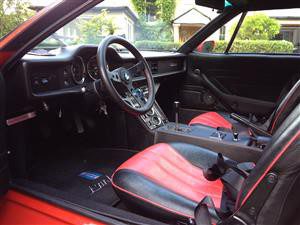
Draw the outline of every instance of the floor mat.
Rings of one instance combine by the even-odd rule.
[[[90,149],[71,151],[68,152],[70,153],[57,156],[48,156],[39,160],[39,162],[31,171],[29,180],[44,184],[57,189],[85,198],[106,204],[112,206],[118,203],[119,199],[117,195],[116,195],[110,182],[110,178],[114,170],[123,162],[136,153],[134,151],[113,149]]]

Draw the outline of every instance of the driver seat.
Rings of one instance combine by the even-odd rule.
[[[184,143],[162,143],[154,145],[137,154],[121,165],[113,174],[112,183],[122,202],[133,209],[152,217],[166,221],[183,221],[188,224],[210,224],[214,223],[223,224],[279,224],[299,224],[300,218],[298,211],[298,200],[300,196],[299,188],[300,184],[300,103],[282,124],[272,137],[271,141],[264,151],[261,158],[254,164],[236,162],[227,158],[223,158],[223,163],[229,167],[219,176],[215,176],[218,167],[220,155],[207,149]],[[214,205],[205,203],[207,199],[211,199]]]
[[[287,94],[282,94],[280,99],[275,109],[271,115],[264,124],[260,126],[263,130],[267,131],[269,134],[273,134],[280,125],[291,112],[299,102],[300,98],[300,78],[292,87]],[[221,127],[227,129],[231,129],[236,126],[239,126],[238,122],[230,118],[230,115],[225,113],[221,114],[216,112],[207,112],[200,115],[192,119],[189,123],[189,125],[203,125],[215,128]]]

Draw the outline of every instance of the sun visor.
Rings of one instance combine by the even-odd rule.
[[[269,10],[267,9],[281,9],[296,8],[300,8],[300,1],[298,0],[282,0],[278,1],[272,0],[194,0],[197,5],[221,10],[227,7],[233,7],[242,9],[244,11]]]

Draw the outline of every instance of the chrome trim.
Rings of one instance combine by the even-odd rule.
[[[92,59],[97,57],[97,55],[93,55],[95,56],[90,57],[87,63],[86,69],[87,71],[87,73],[91,79],[95,81],[99,79],[94,78],[93,75],[91,75],[88,69],[89,65],[89,64]],[[99,69],[98,63],[97,62],[97,58],[96,61],[98,68]]]
[[[81,62],[82,66],[82,73],[81,71],[82,79],[79,81],[78,82],[75,78],[75,74],[73,72],[73,64],[75,60],[74,59],[71,65],[71,70],[73,81],[77,84],[83,84],[85,80],[85,76],[86,70],[84,62],[82,57],[78,56],[75,57],[78,58],[79,58]]]
[[[245,221],[238,217],[234,215],[233,216],[234,220],[235,219],[244,225],[248,225]]]

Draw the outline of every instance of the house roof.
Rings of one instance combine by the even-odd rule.
[[[173,20],[173,24],[207,24],[209,21],[210,23],[211,18],[203,13],[197,9],[196,8],[192,8],[190,9],[178,16]]]

